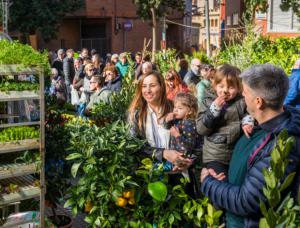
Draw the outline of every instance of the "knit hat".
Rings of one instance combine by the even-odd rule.
[[[119,55],[117,54],[113,54],[111,57],[111,59],[119,58]]]

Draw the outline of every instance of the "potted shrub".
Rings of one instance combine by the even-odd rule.
[[[46,136],[45,144],[46,148],[45,165],[46,189],[46,206],[50,207],[53,215],[49,217],[51,222],[58,227],[71,227],[72,223],[72,220],[69,216],[57,214],[56,211],[57,205],[63,204],[66,189],[70,186],[69,180],[70,180],[69,168],[67,164],[64,159],[67,155],[67,151],[69,140],[69,132],[65,127],[66,119],[64,119],[62,114],[64,110],[55,109],[49,108],[52,107],[48,102],[48,110],[46,114],[46,126],[45,130]]]

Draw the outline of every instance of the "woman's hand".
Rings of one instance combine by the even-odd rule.
[[[192,166],[193,160],[191,159],[185,158],[183,154],[175,150],[164,150],[163,157],[170,162],[175,165],[173,169],[173,171],[179,171],[186,170],[191,164]]]
[[[182,153],[179,152],[175,150],[164,150],[163,155],[164,158],[173,164],[175,164],[178,159],[182,158]]]

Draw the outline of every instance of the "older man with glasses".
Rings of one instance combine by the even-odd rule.
[[[196,58],[193,58],[191,62],[191,68],[184,77],[184,81],[189,87],[192,83],[195,87],[200,81],[202,79],[200,78],[201,74],[200,75],[201,66],[202,64],[200,60]]]
[[[112,91],[108,88],[104,86],[105,82],[105,78],[99,75],[93,75],[89,83],[90,83],[90,91],[92,91],[93,92],[91,96],[90,95],[90,100],[86,108],[86,113],[91,111],[92,108],[97,104],[101,102],[108,103],[110,103],[110,97],[112,93]]]

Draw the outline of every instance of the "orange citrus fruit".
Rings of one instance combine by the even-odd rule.
[[[135,198],[133,197],[129,199],[128,202],[130,205],[135,205]]]
[[[123,197],[128,199],[134,197],[134,191],[125,191],[127,192],[123,192]]]
[[[125,207],[127,203],[127,199],[126,199],[122,197],[118,197],[117,202],[116,200],[116,205],[121,207]]]
[[[85,208],[84,211],[88,213],[90,212],[93,207],[93,205],[91,201],[87,201],[85,204]]]

